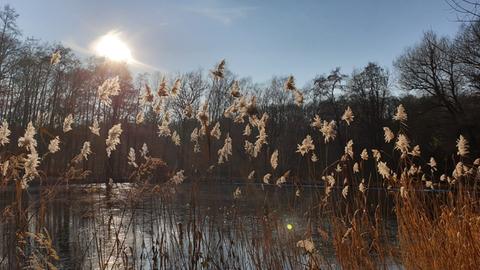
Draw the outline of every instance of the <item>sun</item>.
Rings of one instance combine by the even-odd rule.
[[[133,60],[132,56],[131,51],[125,42],[120,39],[118,32],[110,32],[105,35],[99,38],[95,45],[95,51],[97,55],[101,56],[114,61],[125,62],[129,62]]]

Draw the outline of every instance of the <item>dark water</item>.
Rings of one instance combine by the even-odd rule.
[[[124,269],[126,265],[138,269],[188,268],[189,262],[185,255],[192,251],[192,246],[188,244],[194,237],[186,231],[200,231],[202,235],[202,243],[198,248],[203,255],[224,256],[211,246],[230,248],[241,269],[251,268],[254,263],[249,259],[253,241],[264,244],[265,232],[270,231],[274,248],[287,250],[282,252],[298,261],[306,260],[306,256],[295,245],[297,241],[305,238],[305,233],[311,227],[320,227],[329,231],[329,221],[313,214],[323,190],[312,188],[301,188],[298,197],[294,187],[277,187],[254,184],[243,185],[211,183],[205,182],[194,186],[190,184],[182,184],[167,192],[151,193],[151,190],[139,191],[130,184],[116,184],[110,189],[103,184],[75,185],[56,187],[55,196],[47,200],[44,223],[53,241],[53,245],[60,258],[56,264],[61,269]],[[0,225],[0,253],[2,257],[0,265],[3,269],[9,269],[13,264],[12,236],[16,230],[3,221]],[[33,232],[37,231],[40,195],[39,189],[32,188],[28,190],[24,205],[32,204],[27,213],[31,221],[27,230]],[[323,257],[335,264],[333,247],[327,242],[321,241],[315,230],[310,230]],[[2,209],[12,201],[12,192],[4,191],[0,199],[0,205]],[[241,195],[235,199],[234,192],[238,186],[241,190]],[[169,258],[161,264],[158,258],[164,258],[167,253]],[[213,265],[204,264],[203,268],[214,269]],[[209,261],[203,257],[200,261]],[[283,268],[291,268],[288,264]]]

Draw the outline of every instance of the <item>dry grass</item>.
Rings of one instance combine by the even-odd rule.
[[[411,269],[476,269],[480,263],[480,228],[479,203],[475,196],[464,190],[460,190],[443,194],[437,198],[423,194],[416,194],[399,203],[396,210],[399,230],[398,228],[402,261],[406,268]]]
[[[83,269],[333,269],[386,269],[394,266],[409,269],[477,269],[480,264],[480,219],[477,183],[479,176],[480,159],[469,162],[469,142],[460,135],[454,161],[445,167],[455,167],[453,173],[439,176],[434,159],[427,163],[421,157],[420,147],[411,145],[406,130],[407,115],[401,104],[393,118],[400,123],[396,133],[385,127],[385,141],[392,144],[392,154],[386,154],[386,150],[366,149],[360,155],[354,152],[354,139],[346,138],[345,152],[337,161],[325,165],[321,175],[312,175],[324,188],[312,191],[314,199],[305,208],[297,201],[306,200],[302,193],[305,189],[291,169],[276,171],[279,156],[290,154],[276,151],[270,159],[269,177],[259,176],[257,182],[263,180],[261,191],[237,187],[231,194],[233,202],[219,212],[210,213],[201,208],[203,202],[197,197],[200,180],[193,176],[186,213],[178,214],[172,201],[184,179],[184,171],[162,172],[167,166],[161,159],[148,156],[146,149],[137,161],[134,148],[128,159],[131,167],[130,185],[117,187],[110,182],[102,191],[85,188],[89,200],[80,220],[71,220],[68,212],[64,228],[73,232],[68,262],[72,268]],[[75,156],[53,186],[44,185],[46,175],[38,168],[41,160],[37,152],[34,125],[30,123],[23,137],[19,139],[19,154],[1,153],[3,194],[7,194],[0,222],[1,241],[0,267],[8,269],[54,269],[63,258],[53,235],[48,234],[47,228],[52,226],[52,206],[58,192],[69,192],[69,182],[87,177],[90,171],[84,169],[83,163],[91,153],[89,142],[85,142],[79,154]],[[246,141],[246,154],[255,159],[268,143],[267,124],[269,116],[265,113],[259,118],[254,96],[246,97],[237,95],[229,110],[233,123],[244,125],[255,132],[255,143]],[[289,183],[296,189],[290,194],[294,199],[290,207],[301,215],[302,231],[285,229],[281,211],[270,201],[269,190],[282,188]],[[206,102],[197,115],[201,129],[192,134],[193,152],[200,151],[200,138],[204,137],[209,151],[211,139],[221,137],[219,124],[211,131]],[[325,164],[328,159],[328,146],[337,136],[337,123],[316,117],[311,125],[312,131],[321,133],[324,138]],[[298,155],[313,168],[317,159],[315,142],[309,134],[298,147]],[[233,154],[232,138],[226,132],[223,147],[218,150],[218,161],[211,168],[227,162]],[[120,143],[121,125],[116,124],[110,129],[106,143],[108,157]],[[242,213],[242,200],[265,202],[248,221]],[[27,185],[35,179],[40,182],[38,199],[31,199]],[[170,120],[166,111],[159,132],[162,136],[173,136],[169,127]],[[298,106],[303,103],[291,77],[286,85],[286,91],[293,91]],[[353,113],[348,107],[343,117],[345,130],[355,121]],[[222,79],[223,61],[214,72],[216,80]],[[247,185],[255,180],[252,173],[247,172]],[[164,178],[164,183],[154,185],[152,179]],[[3,132],[3,141],[8,141],[9,132]],[[73,119],[66,119],[68,127]],[[329,250],[333,250],[333,256],[328,256]],[[172,137],[174,144],[181,143]]]

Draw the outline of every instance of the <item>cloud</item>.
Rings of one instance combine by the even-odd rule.
[[[226,8],[210,7],[204,7],[200,8],[188,8],[189,11],[205,16],[211,19],[219,21],[226,25],[231,24],[235,20],[246,17],[249,12],[256,9],[255,7],[230,7]]]

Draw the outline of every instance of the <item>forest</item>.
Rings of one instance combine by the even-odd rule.
[[[393,71],[376,64],[374,60],[349,74],[343,74],[341,67],[333,67],[331,73],[318,75],[298,90],[302,97],[301,104],[295,104],[295,97],[282,89],[289,76],[278,76],[265,83],[256,83],[247,78],[241,78],[228,69],[228,58],[223,78],[217,81],[208,70],[197,70],[176,74],[133,74],[125,63],[116,63],[96,57],[83,61],[70,49],[61,45],[24,37],[16,22],[18,15],[12,7],[4,5],[1,12],[0,65],[0,118],[7,122],[13,131],[12,140],[18,138],[30,121],[40,130],[40,149],[46,149],[50,140],[62,133],[63,120],[69,115],[73,116],[75,130],[66,135],[62,142],[71,146],[69,150],[48,160],[49,173],[58,175],[54,168],[62,165],[80,149],[84,141],[90,141],[96,150],[104,142],[91,133],[88,127],[98,120],[102,136],[113,124],[123,123],[122,146],[110,157],[100,153],[86,164],[96,179],[123,178],[129,148],[140,149],[145,142],[151,153],[165,160],[173,168],[185,168],[186,172],[205,171],[208,163],[202,165],[202,160],[211,160],[222,142],[214,141],[202,144],[202,152],[194,154],[191,137],[196,121],[193,117],[203,104],[207,104],[211,123],[219,123],[232,137],[234,141],[239,141],[244,130],[223,113],[232,100],[231,90],[234,85],[239,88],[242,96],[255,96],[258,114],[269,114],[268,129],[275,132],[269,135],[266,151],[253,160],[245,153],[243,143],[234,144],[234,161],[217,167],[213,175],[220,177],[245,177],[252,164],[260,171],[268,162],[268,156],[276,149],[286,153],[295,152],[296,143],[307,133],[316,138],[321,137],[309,124],[317,114],[340,125],[343,112],[349,106],[355,113],[355,122],[348,132],[355,140],[355,148],[361,149],[384,143],[382,128],[392,123],[392,116],[397,105],[402,103],[409,113],[408,130],[413,136],[412,141],[420,146],[424,153],[442,159],[455,148],[454,140],[461,134],[467,137],[474,152],[478,148],[477,137],[479,125],[476,117],[480,111],[478,104],[480,85],[480,25],[477,21],[464,22],[455,37],[443,37],[427,31],[421,40],[407,48],[395,58]],[[115,76],[119,79],[120,93],[112,98],[112,106],[104,105],[97,95],[98,88],[107,79]],[[174,145],[168,137],[154,136],[168,110],[172,130],[176,131],[182,142],[179,146]],[[329,144],[331,156],[338,156],[346,142],[345,129],[339,126],[336,140]],[[163,84],[167,88],[173,87],[176,82],[180,90],[177,95],[166,98],[158,95],[158,90]],[[280,168],[298,167],[298,157],[288,155],[280,161]],[[314,179],[312,172],[308,175],[302,166],[294,174],[307,179]],[[57,52],[62,56],[56,65],[51,65],[51,55]],[[141,102],[147,91],[155,96],[152,102]],[[328,164],[328,156],[319,156],[321,164]],[[451,164],[446,160],[439,165],[450,168]],[[187,106],[193,112],[187,117],[184,112]]]

